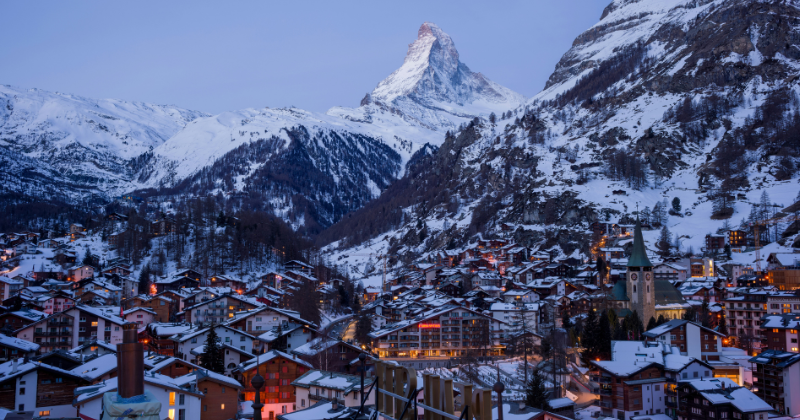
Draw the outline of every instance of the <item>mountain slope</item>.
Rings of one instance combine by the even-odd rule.
[[[189,122],[206,114],[175,107],[114,100],[98,100],[34,89],[24,90],[0,85],[0,158],[7,171],[4,176],[19,177],[16,181],[3,184],[2,191],[24,194],[30,193],[47,198],[54,193],[68,202],[84,193],[115,195],[129,187],[128,183],[136,167],[130,165],[137,157],[158,146],[175,134]]]
[[[197,119],[171,138],[153,150],[153,155],[138,174],[136,186],[143,189],[160,189],[169,193],[184,192],[203,194],[238,191],[248,195],[252,201],[262,201],[296,228],[315,233],[339,220],[342,215],[357,209],[378,196],[389,185],[404,174],[406,164],[420,151],[424,154],[441,144],[447,131],[466,124],[473,118],[520,104],[523,97],[471,71],[460,60],[451,38],[432,23],[424,23],[420,29],[418,38],[410,47],[404,65],[375,88],[376,101],[366,101],[357,109],[334,107],[324,115],[297,109],[247,109]]]
[[[572,48],[561,59],[543,91],[493,124],[482,118],[446,140],[436,154],[422,161],[373,203],[345,218],[320,237],[334,261],[359,266],[370,261],[350,254],[388,253],[423,259],[432,250],[466,244],[475,233],[499,234],[501,223],[513,229],[512,239],[530,247],[589,254],[589,224],[598,220],[631,221],[637,208],[648,211],[665,200],[680,199],[687,213],[655,219],[653,225],[666,224],[684,248],[701,249],[705,233],[713,233],[726,222],[737,226],[765,191],[778,206],[791,205],[798,191],[796,170],[800,153],[800,88],[797,76],[800,71],[800,12],[795,4],[775,1],[619,0],[608,5],[600,22],[576,38]],[[644,233],[652,251],[658,231]],[[742,194],[743,202],[730,202],[725,197]]]

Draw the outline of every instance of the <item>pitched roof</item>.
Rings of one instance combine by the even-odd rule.
[[[644,242],[641,230],[641,224],[638,218],[634,231],[634,239],[632,252],[627,264],[627,267],[652,267],[652,264],[649,260],[646,253]]]

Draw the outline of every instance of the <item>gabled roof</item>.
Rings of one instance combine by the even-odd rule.
[[[233,370],[236,372],[243,372],[254,368],[270,361],[274,359],[282,357],[283,358],[304,366],[313,369],[312,365],[295,356],[276,350],[272,350],[260,355],[255,358],[242,363]]]
[[[205,381],[209,381],[239,389],[243,389],[242,385],[234,379],[206,369],[199,369],[180,377],[174,379],[175,383],[181,386],[185,386],[190,383],[193,382],[199,383]]]
[[[39,344],[34,343],[14,337],[7,336],[3,334],[0,334],[0,345],[7,347],[13,348],[19,350],[23,352],[34,352],[41,348]]]
[[[360,389],[361,385],[361,380],[360,376],[317,370],[311,370],[294,380],[291,384],[297,387],[308,389],[313,386],[342,391],[345,396],[352,391]],[[370,386],[374,379],[372,378],[365,378],[364,387]]]
[[[678,328],[687,324],[692,324],[705,331],[722,337],[726,337],[726,335],[719,332],[703,326],[695,322],[685,320],[677,319],[673,319],[663,324],[653,328],[641,334],[646,337],[652,338],[656,338],[667,333],[673,329]]]
[[[117,370],[117,358],[116,354],[110,353],[95,358],[83,364],[72,369],[71,372],[93,381],[105,375]]]

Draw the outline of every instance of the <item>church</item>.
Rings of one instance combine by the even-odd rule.
[[[634,239],[632,252],[627,264],[627,271],[624,281],[619,281],[615,284],[609,297],[609,306],[614,309],[619,317],[623,317],[634,311],[640,316],[644,325],[647,325],[651,317],[657,319],[662,316],[666,319],[681,319],[683,314],[690,306],[684,299],[679,291],[667,280],[661,279],[655,280],[653,273],[653,265],[647,256],[641,229],[641,223],[637,220],[634,232]]]

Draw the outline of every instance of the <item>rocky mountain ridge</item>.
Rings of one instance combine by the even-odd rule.
[[[701,251],[704,236],[727,224],[738,225],[765,192],[778,207],[792,205],[798,192],[797,173],[800,142],[795,132],[800,122],[799,50],[800,11],[796,4],[778,1],[616,0],[607,7],[600,22],[579,36],[561,59],[543,91],[518,108],[502,113],[496,122],[476,118],[467,128],[447,138],[436,153],[417,165],[376,200],[331,227],[320,239],[332,261],[363,271],[371,259],[352,255],[378,254],[405,255],[407,259],[426,258],[433,250],[460,247],[479,234],[508,236],[523,245],[560,252],[566,255],[588,255],[590,223],[605,220],[634,220],[636,209],[648,211],[678,197],[686,212],[657,221],[668,225],[681,246]],[[644,234],[651,252],[658,231]],[[730,196],[743,198],[728,202]]]

